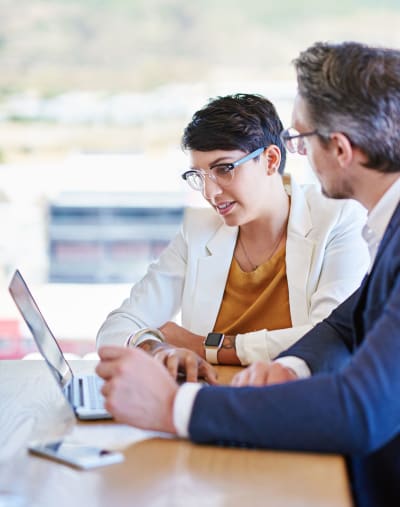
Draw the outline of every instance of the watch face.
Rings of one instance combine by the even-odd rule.
[[[206,346],[214,347],[218,347],[220,344],[222,337],[223,339],[223,334],[219,333],[209,333],[207,336],[205,343]]]

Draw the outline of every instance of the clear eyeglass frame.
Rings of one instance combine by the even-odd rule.
[[[181,176],[193,190],[200,191],[204,191],[205,179],[207,177],[220,186],[226,187],[232,182],[234,175],[234,169],[239,166],[261,155],[265,148],[266,147],[260,147],[236,161],[230,163],[216,164],[210,167],[208,172],[202,169],[191,169],[183,173]]]

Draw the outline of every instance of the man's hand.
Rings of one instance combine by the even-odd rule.
[[[217,372],[209,363],[192,351],[185,348],[177,348],[166,344],[162,344],[154,349],[151,353],[155,359],[164,364],[174,379],[178,377],[178,372],[185,373],[187,382],[196,382],[199,378],[203,378],[210,384],[217,384]]]
[[[117,421],[145,429],[172,433],[177,434],[173,422],[173,405],[178,385],[165,368],[153,358],[140,349],[129,349],[122,347],[107,346],[100,348],[98,352],[101,360],[96,369],[96,373],[105,380],[101,391],[105,398],[105,407]]]
[[[247,386],[260,386],[286,382],[294,380],[298,378],[295,372],[291,369],[284,366],[277,362],[272,363],[261,361],[257,361],[242,371],[236,374],[231,381],[231,385],[236,387]]]

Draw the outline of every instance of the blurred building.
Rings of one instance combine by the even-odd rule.
[[[50,203],[48,215],[48,250],[49,268],[48,281],[59,283],[133,283],[142,276],[150,262],[156,259],[176,233],[182,220],[185,202],[183,193],[145,192],[141,193],[64,193]]]

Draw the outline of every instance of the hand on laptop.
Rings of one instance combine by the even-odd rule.
[[[166,342],[161,344],[157,343],[149,344],[147,340],[138,346],[145,350],[159,361],[164,364],[171,374],[175,379],[184,377],[187,382],[195,382],[199,379],[204,379],[210,384],[217,384],[217,375],[216,370],[201,356],[205,353],[203,345],[204,337],[193,333],[173,322],[169,321],[159,328],[165,338]]]
[[[104,381],[101,391],[105,399],[105,406],[117,421],[150,430],[176,432],[173,422],[173,413],[172,409],[178,385],[164,367],[163,367],[148,354],[138,348],[134,349],[128,349],[124,347],[106,346],[99,349],[100,362],[96,368],[96,372]]]
[[[197,354],[189,349],[176,347],[165,343],[152,351],[151,353],[155,359],[164,364],[174,379],[178,379],[178,374],[185,374],[187,382],[195,382],[199,379],[204,379],[210,384],[217,384],[217,372],[212,366]]]

